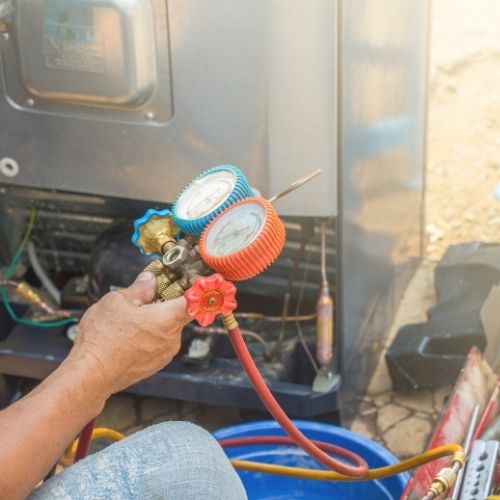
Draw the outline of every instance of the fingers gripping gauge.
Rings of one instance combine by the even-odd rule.
[[[227,207],[241,199],[254,196],[253,191],[243,173],[236,167],[229,165],[223,165],[206,170],[188,184],[178,197],[173,206],[173,215],[174,221],[182,231],[199,236],[208,223]]]
[[[260,197],[253,197],[241,200],[227,208],[210,223],[203,232],[199,242],[200,255],[207,265],[227,279],[235,281],[249,279],[259,274],[275,261],[284,247],[286,234],[284,225],[270,202]]]

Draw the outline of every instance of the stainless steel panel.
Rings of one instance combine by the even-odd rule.
[[[163,2],[147,0],[16,0],[8,22],[10,29],[3,37],[2,54],[6,99],[13,106],[28,113],[39,113],[92,118],[101,121],[113,120],[153,124],[166,123],[172,114],[166,7]],[[28,124],[34,119],[31,114],[23,114],[19,121]],[[49,138],[53,146],[62,138],[55,136]],[[81,127],[92,127],[92,123],[84,122]],[[56,157],[56,168],[63,160]],[[39,136],[33,136],[30,141],[35,142]]]
[[[317,168],[324,168],[324,174],[293,195],[280,201],[276,206],[283,215],[335,215],[337,210],[336,187],[336,2],[329,0],[294,0],[292,9],[289,2],[281,0],[169,0],[168,9],[172,88],[174,115],[167,124],[157,124],[155,110],[146,104],[137,108],[144,123],[150,121],[158,126],[110,122],[86,109],[87,119],[47,115],[35,98],[29,112],[3,97],[0,107],[4,125],[0,134],[0,158],[9,157],[17,161],[21,170],[16,177],[2,180],[16,184],[94,193],[170,203],[186,182],[206,167],[224,163],[239,165],[248,173],[252,184],[267,196],[280,190],[292,181]],[[157,15],[166,0],[150,0],[155,11],[156,31],[166,32],[167,14]],[[0,39],[4,56],[3,73],[5,78],[9,76],[5,59],[15,38],[13,27],[10,40]],[[158,68],[159,79],[166,70]],[[123,115],[119,120],[130,121]],[[0,96],[5,94],[4,84]]]
[[[421,0],[347,0],[342,2],[340,27],[341,31],[340,63],[342,67],[340,99],[342,104],[341,112],[340,189],[340,241],[338,269],[340,274],[341,360],[344,374],[343,399],[344,416],[348,419],[355,406],[351,401],[365,388],[383,345],[402,291],[421,252],[421,236],[423,215],[424,129],[425,125],[428,21],[429,2]]]
[[[147,0],[124,1],[108,0],[93,2],[78,0],[18,0],[14,19],[22,80],[25,86],[36,96],[63,101],[123,105],[137,105],[150,98],[156,83],[156,69],[153,13],[151,3]]]

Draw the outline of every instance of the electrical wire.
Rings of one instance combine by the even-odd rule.
[[[37,255],[35,246],[33,242],[29,241],[27,245],[27,252],[30,263],[32,268],[36,275],[39,279],[43,286],[54,300],[57,305],[61,305],[61,293],[59,290],[50,278],[40,263]]]
[[[73,318],[67,318],[62,320],[54,321],[41,322],[18,317],[11,305],[9,301],[7,290],[5,286],[1,286],[1,295],[4,306],[7,312],[13,321],[21,324],[45,328],[51,328],[63,326],[76,322],[77,320]],[[17,250],[7,268],[2,279],[9,281],[26,248],[33,229],[36,218],[36,209],[32,208],[26,231],[22,240]]]

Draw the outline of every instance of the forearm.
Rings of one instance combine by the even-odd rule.
[[[25,497],[47,473],[70,442],[87,422],[98,415],[102,409],[108,394],[93,359],[72,353],[61,365],[58,369],[29,394],[0,413],[0,489],[3,498],[16,499]]]

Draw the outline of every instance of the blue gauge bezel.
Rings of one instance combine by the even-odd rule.
[[[250,186],[245,176],[241,170],[234,166],[230,165],[221,165],[209,169],[201,173],[184,188],[177,198],[172,208],[173,219],[175,223],[183,232],[199,236],[207,225],[221,212],[229,206],[239,200],[253,196],[253,190]],[[236,179],[234,187],[230,195],[218,207],[208,214],[197,219],[186,219],[178,216],[176,210],[178,202],[182,196],[196,180],[218,171],[230,171],[235,175]]]

